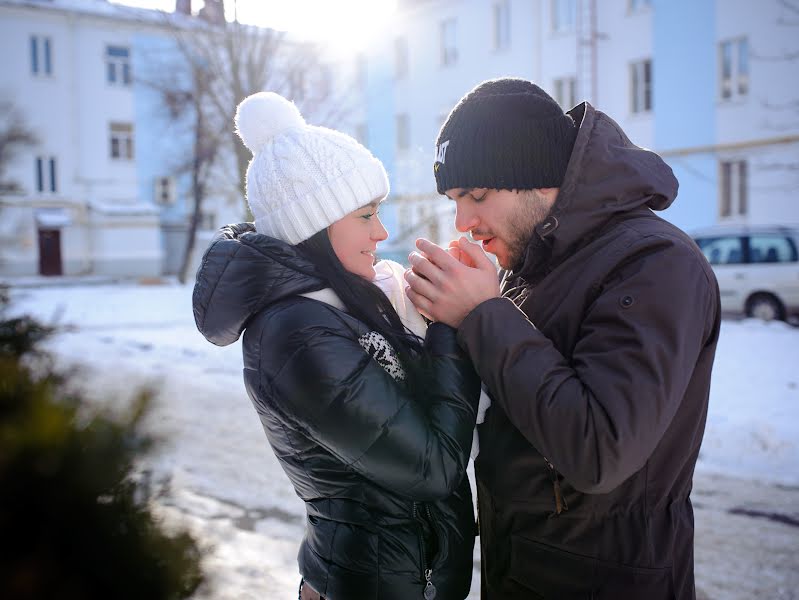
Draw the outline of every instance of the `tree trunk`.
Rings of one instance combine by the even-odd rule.
[[[184,285],[188,278],[188,272],[191,265],[191,261],[196,243],[196,237],[202,212],[202,207],[205,194],[205,188],[202,182],[202,176],[201,172],[204,153],[201,137],[204,128],[202,111],[199,103],[195,101],[195,134],[191,174],[192,178],[192,188],[193,209],[190,220],[187,235],[186,246],[181,267],[178,276],[179,282]]]

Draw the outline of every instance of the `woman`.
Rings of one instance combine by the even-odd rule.
[[[424,332],[424,323],[405,300],[400,265],[374,261],[377,244],[388,236],[376,213],[389,188],[383,165],[352,138],[332,130],[307,125],[294,105],[274,93],[259,93],[244,99],[236,114],[237,131],[254,156],[247,170],[247,198],[255,223],[225,227],[207,250],[198,273],[193,299],[196,324],[207,340],[219,345],[232,344],[243,332],[244,382],[275,454],[307,509],[307,528],[298,556],[302,578],[300,598],[337,600],[430,598],[462,600],[470,589],[475,524],[466,469],[479,394],[479,380],[456,344],[455,331],[444,324],[431,324],[422,340],[411,331]]]

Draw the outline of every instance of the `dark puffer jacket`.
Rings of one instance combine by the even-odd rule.
[[[428,578],[437,589],[437,600],[462,600],[470,589],[475,526],[470,487],[465,475],[479,395],[479,382],[468,360],[458,347],[454,330],[440,323],[429,327],[425,343],[431,357],[432,376],[424,397],[411,396],[402,382],[395,380],[358,342],[370,332],[363,323],[325,303],[298,295],[325,287],[313,274],[313,267],[285,243],[254,232],[250,224],[224,227],[209,247],[198,272],[193,301],[197,327],[212,344],[229,345],[243,333],[244,381],[272,448],[300,498],[306,502],[308,521],[299,556],[300,571],[310,586],[331,600],[405,600],[423,597]]]
[[[668,207],[676,196],[677,182],[668,166],[655,154],[633,145],[614,121],[586,103],[571,111],[580,127],[565,178],[552,212],[533,235],[522,264],[502,280],[503,297],[484,302],[469,314],[459,328],[459,336],[494,400],[480,429],[480,453],[475,464],[478,485],[485,599],[688,600],[694,599],[692,479],[707,416],[711,371],[720,329],[719,289],[708,263],[690,237],[652,212]]]

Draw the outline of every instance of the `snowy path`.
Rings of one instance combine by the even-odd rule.
[[[164,437],[164,443],[145,467],[150,470],[154,498],[167,520],[188,524],[204,542],[213,546],[206,562],[212,584],[195,596],[199,600],[295,599],[298,580],[296,553],[303,529],[304,510],[272,454],[242,384],[240,344],[218,349],[204,341],[193,326],[189,289],[177,285],[153,287],[91,287],[14,290],[15,310],[70,325],[70,330],[58,335],[49,345],[64,365],[83,365],[82,384],[97,400],[121,407],[139,386],[149,384],[159,391],[150,426]],[[799,402],[799,328],[747,321],[724,323],[715,370],[707,430],[695,482],[697,587],[700,599],[731,600],[754,598],[793,599],[799,586]],[[470,598],[479,598],[478,563]]]
[[[747,480],[716,475],[700,474],[695,477],[692,498],[694,506],[696,530],[695,539],[695,561],[697,592],[697,600],[794,600],[799,597],[799,487],[755,482]]]

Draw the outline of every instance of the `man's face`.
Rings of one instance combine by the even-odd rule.
[[[549,188],[541,190],[504,190],[481,188],[454,188],[446,191],[446,196],[456,202],[456,215],[455,224],[458,231],[471,234],[472,238],[481,242],[484,250],[496,256],[500,266],[505,269],[511,269],[520,261],[536,226],[547,217],[557,197],[558,188]]]

